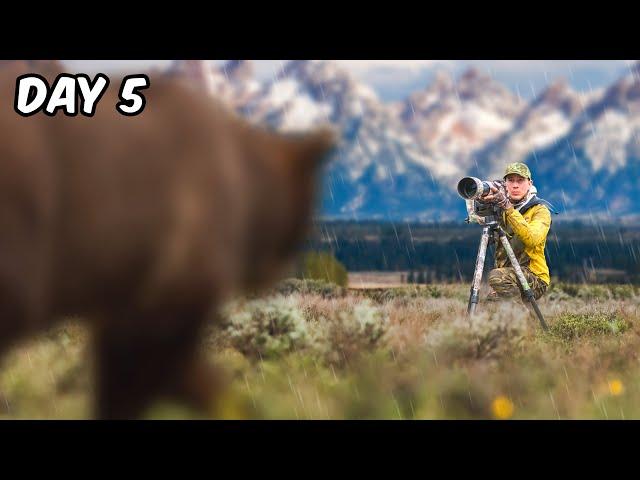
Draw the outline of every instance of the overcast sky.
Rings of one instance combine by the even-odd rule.
[[[446,70],[456,77],[469,66],[476,66],[507,86],[524,98],[530,99],[556,78],[563,77],[577,90],[582,91],[607,86],[621,76],[628,72],[633,62],[627,60],[438,60],[337,60],[340,64],[355,76],[371,85],[383,100],[396,100],[404,98],[411,92],[426,87],[438,69]],[[89,73],[106,72],[136,72],[156,66],[163,67],[169,64],[170,60],[75,60],[65,62],[72,68]],[[271,78],[275,72],[285,64],[288,60],[255,60],[255,66],[257,78],[264,80]],[[224,63],[224,60],[214,60],[213,63]]]

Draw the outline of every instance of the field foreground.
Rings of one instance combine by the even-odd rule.
[[[343,289],[329,284],[286,280],[268,297],[235,299],[222,310],[223,321],[209,325],[201,348],[224,371],[229,387],[211,411],[210,418],[325,419],[640,419],[640,381],[638,355],[640,348],[640,288],[629,285],[581,285],[555,284],[539,304],[551,330],[544,334],[536,321],[519,302],[481,303],[474,319],[465,318],[468,284],[368,289]],[[61,326],[11,350],[3,359],[0,371],[0,418],[90,418],[92,381],[88,330],[71,318]],[[158,402],[148,411],[147,418],[200,418],[193,412],[168,400]]]

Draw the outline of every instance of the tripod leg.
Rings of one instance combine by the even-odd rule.
[[[542,328],[546,331],[548,327],[537,304],[533,293],[519,264],[504,232],[501,228],[499,234],[501,242],[509,258],[510,262],[514,269],[517,277],[524,291],[524,293],[528,301],[534,309],[535,313],[541,324]]]
[[[467,311],[468,315],[474,315],[479,298],[479,293],[485,261],[487,247],[489,240],[489,227],[484,227],[478,252],[474,274]]]

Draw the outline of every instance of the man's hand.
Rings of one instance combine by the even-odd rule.
[[[505,210],[512,208],[512,205],[507,196],[494,182],[491,186],[491,192],[485,196],[478,199],[481,203],[494,204]]]

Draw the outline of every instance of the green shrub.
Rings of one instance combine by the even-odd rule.
[[[569,298],[578,298],[584,300],[606,300],[610,299],[621,300],[625,300],[633,298],[638,295],[638,288],[630,284],[569,284],[561,282],[553,282],[550,287],[547,296],[550,300],[565,300]]]
[[[617,300],[625,300],[633,298],[637,295],[638,291],[636,286],[629,284],[622,284],[618,285],[614,284],[609,286],[611,293],[612,297]]]
[[[273,291],[277,294],[286,296],[294,294],[310,294],[319,295],[325,298],[338,298],[346,296],[346,289],[338,285],[322,280],[307,279],[303,280],[294,278],[290,278],[282,281],[274,287]]]
[[[452,358],[471,359],[489,358],[499,356],[520,344],[526,331],[526,322],[522,315],[513,315],[507,312],[492,314],[484,313],[469,317],[458,317],[448,323],[442,324],[428,332],[425,338],[425,342],[427,346],[435,349]]]
[[[607,300],[611,298],[609,289],[603,285],[591,285],[587,284],[580,287],[578,292],[577,297],[584,300]]]
[[[384,303],[398,299],[429,298],[440,298],[446,296],[441,287],[434,285],[428,285],[425,287],[403,287],[379,289],[370,289],[362,290],[361,294],[378,303]]]
[[[571,297],[577,297],[580,290],[580,286],[575,284],[555,283],[555,289],[563,292],[567,295]],[[551,286],[552,290],[554,287],[554,283]]]
[[[561,288],[550,288],[545,296],[547,300],[554,301],[565,301],[574,298]]]
[[[322,340],[320,347],[326,360],[330,363],[342,366],[363,353],[373,351],[380,346],[389,326],[388,317],[379,309],[373,306],[367,299],[349,308],[339,312],[318,326]]]
[[[297,269],[297,276],[303,279],[311,279],[322,280],[333,283],[342,287],[346,287],[348,283],[348,274],[344,265],[337,260],[334,255],[328,252],[308,252],[300,257]]]
[[[604,335],[617,334],[622,333],[628,329],[630,325],[616,312],[597,312],[582,314],[569,313],[568,312],[560,315],[550,327],[549,332],[552,335],[563,339],[568,340],[585,336]]]
[[[307,347],[310,342],[310,336],[303,315],[292,300],[282,297],[275,297],[270,299],[256,300],[247,302],[240,311],[227,312],[223,333],[234,348],[250,358],[274,358],[294,350]]]

